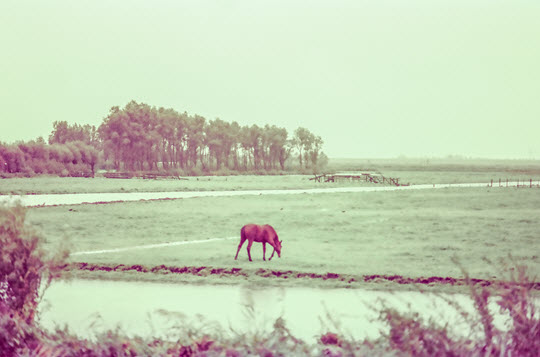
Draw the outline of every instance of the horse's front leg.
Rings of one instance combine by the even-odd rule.
[[[264,242],[262,243],[263,247],[263,261],[267,260],[265,258],[266,246],[266,242]]]
[[[247,251],[249,259],[249,261],[253,261],[252,260],[250,252],[253,241],[251,240],[249,240],[248,243],[247,247]]]
[[[269,259],[270,261],[274,255],[275,251],[276,251],[275,248],[274,249]]]

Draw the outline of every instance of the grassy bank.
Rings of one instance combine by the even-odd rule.
[[[528,265],[533,275],[540,273],[538,235],[540,223],[535,217],[540,216],[540,190],[536,189],[449,189],[307,195],[203,198],[153,202],[141,202],[32,208],[28,215],[29,222],[41,230],[52,247],[63,236],[68,237],[74,252],[169,242],[239,236],[240,227],[249,222],[268,223],[274,226],[283,242],[283,256],[263,263],[260,243],[252,247],[253,263],[248,262],[245,245],[235,262],[238,240],[225,240],[209,243],[127,251],[115,253],[75,256],[70,260],[92,263],[156,266],[210,266],[224,268],[241,268],[252,272],[260,268],[323,274],[327,272],[358,275],[381,274],[413,277],[426,276],[458,277],[461,273],[451,259],[456,256],[473,277],[492,279],[497,277],[497,272],[483,258],[495,261],[511,254],[518,262]],[[208,282],[220,277],[208,277]]]

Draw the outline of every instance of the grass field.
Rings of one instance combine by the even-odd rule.
[[[220,268],[241,268],[248,272],[255,272],[260,268],[314,273],[365,274],[396,274],[412,277],[427,276],[458,277],[463,275],[451,258],[456,257],[473,278],[501,278],[495,265],[486,264],[484,257],[496,262],[511,254],[518,263],[528,265],[532,276],[540,274],[540,221],[540,189],[490,188],[468,189],[449,189],[307,195],[252,196],[201,198],[167,201],[123,203],[32,208],[28,214],[28,222],[41,230],[47,239],[49,249],[54,249],[63,237],[68,237],[72,251],[95,250],[167,242],[197,240],[209,238],[238,236],[241,226],[249,222],[273,224],[283,242],[282,258],[263,263],[261,244],[254,244],[252,251],[254,261],[249,263],[244,245],[238,260],[234,261],[238,240],[227,240],[211,243],[71,257],[73,261],[108,264],[138,264],[148,266],[210,266]],[[221,278],[209,276],[204,282],[219,283]],[[115,273],[117,279],[123,273]]]
[[[219,176],[189,177],[187,180],[107,179],[102,177],[90,178],[66,178],[43,176],[28,178],[20,178],[0,179],[0,194],[82,193],[105,192],[151,192],[229,190],[291,189],[371,185],[364,182],[354,182],[318,183],[311,180],[312,175],[240,176]],[[399,178],[401,183],[420,184],[464,183],[488,183],[492,178],[496,184],[499,179],[513,181],[528,181],[532,178],[537,185],[540,179],[540,163],[532,161],[512,161],[494,160],[488,161],[466,160],[424,160],[403,159],[373,160],[333,159],[325,172],[350,171],[370,172],[377,171],[388,177]]]
[[[163,192],[186,191],[207,191],[261,189],[279,189],[312,188],[319,187],[316,182],[308,180],[311,176],[289,175],[281,176],[218,176],[190,177],[186,180],[180,180],[168,179],[164,180],[124,179],[109,179],[101,177],[91,178],[66,178],[43,176],[31,178],[15,178],[0,180],[0,194],[22,194],[33,193],[37,194],[50,193],[83,193],[106,192]]]

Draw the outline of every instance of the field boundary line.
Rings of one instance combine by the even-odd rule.
[[[224,240],[238,239],[240,237],[234,236],[236,237],[217,238],[213,238],[201,240],[187,241],[182,241],[162,243],[135,246],[118,248],[100,250],[88,251],[83,251],[71,253],[70,256],[88,255],[97,254],[102,254],[115,253],[127,251],[132,250],[147,249],[167,247],[174,246],[192,244],[199,244],[211,242],[215,241]]]

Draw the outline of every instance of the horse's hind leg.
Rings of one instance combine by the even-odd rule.
[[[264,242],[262,243],[263,249],[263,261],[267,260],[265,258],[266,246],[266,242]]]
[[[236,261],[240,250],[246,239],[245,237],[241,237],[240,243],[239,243],[237,251],[235,258]]]

